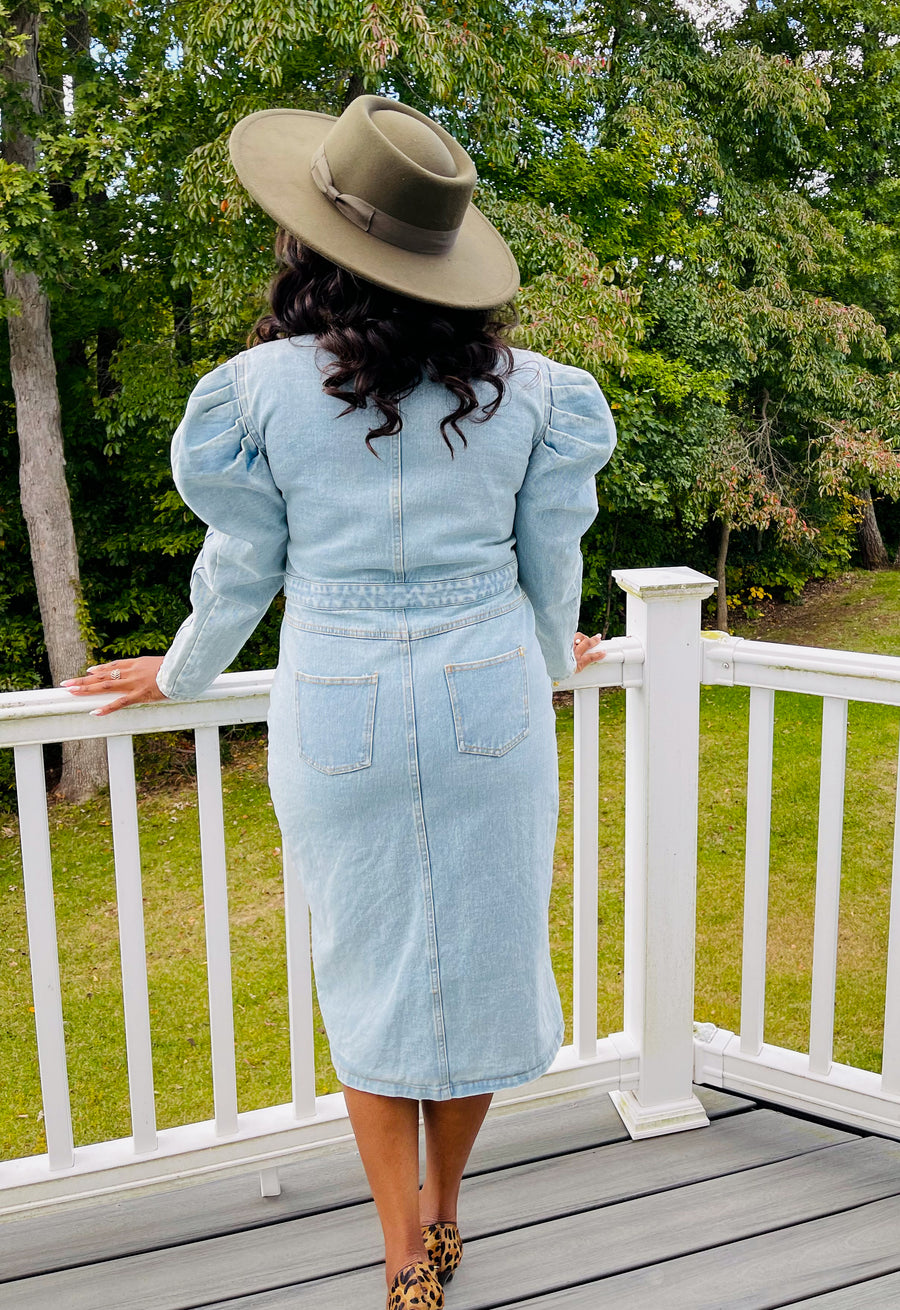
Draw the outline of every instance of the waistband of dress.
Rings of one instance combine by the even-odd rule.
[[[407,609],[430,608],[472,604],[508,592],[517,582],[517,564],[513,561],[494,570],[464,577],[416,581],[388,582],[331,582],[309,579],[289,572],[285,578],[285,596],[307,608],[323,610],[376,609]]]

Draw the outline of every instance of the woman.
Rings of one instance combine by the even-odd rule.
[[[283,586],[286,607],[269,717],[269,781],[285,844],[310,902],[317,991],[335,1065],[384,1232],[389,1307],[437,1305],[462,1253],[456,1205],[463,1170],[494,1090],[530,1081],[550,1067],[563,1039],[563,1019],[550,961],[547,917],[557,812],[557,771],[551,682],[600,657],[595,640],[575,633],[581,585],[580,538],[596,514],[594,479],[616,442],[609,407],[589,374],[507,347],[492,311],[515,296],[519,274],[505,242],[470,203],[476,175],[467,153],[435,122],[397,102],[369,96],[356,99],[339,119],[286,109],[242,119],[232,134],[232,158],[246,189],[279,224],[279,271],[252,347],[201,379],[173,441],[173,474],[182,497],[210,527],[192,576],[192,611],[163,659],[119,660],[65,684],[78,693],[122,692],[98,714],[146,700],[196,697],[231,661]],[[418,1189],[418,1112],[421,1101],[426,1135],[426,1177]]]

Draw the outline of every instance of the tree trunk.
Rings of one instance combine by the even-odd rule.
[[[90,22],[86,8],[82,6],[69,15],[65,21],[64,42],[66,50],[73,60],[85,59],[90,69],[90,41],[91,37]],[[76,87],[86,79],[80,73],[76,63],[73,72],[73,82]]]
[[[7,260],[3,263],[4,293],[16,306],[8,321],[10,360],[20,452],[20,483],[22,506],[28,532],[40,612],[53,682],[82,673],[92,657],[79,620],[81,593],[78,559],[65,468],[59,399],[51,333],[49,303],[35,273],[17,271]],[[106,780],[106,756],[102,739],[63,745],[63,773],[56,793],[69,799],[82,799]],[[37,16],[22,4],[12,15],[15,31],[30,37],[23,54],[3,68],[5,79],[20,88],[26,104],[38,114],[41,109],[41,88],[37,54],[39,27]],[[35,139],[16,128],[13,111],[5,110],[3,152],[6,161],[34,169],[36,161]]]
[[[96,380],[98,395],[102,398],[108,398],[118,393],[120,385],[111,372],[113,357],[121,342],[121,334],[115,326],[101,324],[97,331],[96,344]]]
[[[171,299],[173,318],[175,355],[181,364],[190,365],[192,358],[192,320],[193,312],[191,287],[187,284],[181,283],[171,288]]]
[[[352,101],[366,93],[366,86],[365,81],[361,73],[357,72],[353,72],[348,76],[342,108],[346,109]]]
[[[872,571],[888,567],[889,559],[876,518],[870,487],[865,487],[859,494],[863,503],[864,513],[858,527],[858,541],[863,567]]]
[[[717,593],[716,602],[716,625],[717,629],[724,632],[728,632],[728,611],[725,570],[731,529],[729,524],[723,520],[721,526],[720,541],[716,564]]]

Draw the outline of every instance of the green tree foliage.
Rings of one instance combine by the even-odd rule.
[[[42,124],[42,163],[34,176],[6,167],[2,171],[1,248],[19,263],[37,270],[52,297],[68,460],[90,620],[98,649],[108,656],[164,649],[185,609],[189,558],[202,540],[202,528],[183,508],[168,475],[168,442],[196,376],[242,347],[271,271],[272,223],[245,198],[226,161],[226,138],[237,117],[279,102],[337,114],[350,97],[367,89],[385,91],[443,116],[456,133],[478,142],[483,157],[507,158],[514,138],[511,121],[523,94],[553,83],[559,95],[584,72],[570,54],[553,46],[550,21],[509,4],[345,4],[185,7],[164,4],[136,7],[101,0],[75,22],[67,8],[50,6],[44,16],[42,71],[58,95]],[[559,281],[578,281],[588,347],[608,351],[615,332],[600,322],[607,315],[627,323],[627,296],[615,289],[561,218],[532,208],[532,263]],[[0,564],[0,590],[7,602],[1,624],[5,685],[33,684],[45,678],[10,461],[5,466],[2,501],[7,524]],[[274,660],[275,614],[244,657],[255,664]],[[4,413],[11,415],[7,368],[0,381]],[[15,445],[11,420],[3,432],[11,456]]]
[[[543,97],[544,118],[527,165],[525,185],[538,203],[554,203],[579,225],[589,246],[637,298],[639,341],[629,345],[626,366],[599,374],[619,412],[621,449],[602,483],[605,505],[593,532],[589,581],[594,625],[605,621],[609,563],[648,564],[688,560],[710,571],[727,531],[754,526],[733,540],[739,558],[726,574],[738,590],[758,584],[796,592],[808,576],[844,566],[853,544],[854,524],[844,499],[825,494],[811,468],[830,421],[847,419],[879,429],[893,461],[893,432],[886,415],[891,346],[882,307],[848,280],[847,196],[835,203],[831,189],[846,147],[863,155],[872,174],[866,113],[832,109],[840,91],[829,83],[828,15],[820,20],[814,46],[801,58],[796,36],[805,6],[792,2],[748,8],[740,24],[713,7],[704,24],[670,3],[632,5],[586,4],[575,37],[601,70],[578,114],[567,117]],[[766,532],[756,513],[744,524],[732,517],[730,466],[742,468],[776,497],[778,510]],[[900,7],[878,5],[878,65],[892,89],[878,91],[883,132],[896,152],[896,118],[888,115],[896,92],[895,55],[885,56],[883,44]],[[876,6],[843,5],[841,34],[876,16]],[[884,145],[876,167],[897,173]],[[809,532],[784,532],[786,521],[809,524]],[[789,53],[772,34],[795,34]],[[896,251],[896,232],[882,233],[886,246]],[[831,172],[821,168],[826,139]]]

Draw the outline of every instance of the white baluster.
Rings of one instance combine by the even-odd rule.
[[[626,834],[625,1031],[641,1052],[638,1089],[610,1093],[632,1137],[656,1135],[706,1125],[707,1117],[693,1090],[693,1014],[699,751],[700,605],[716,586],[713,580],[689,568],[617,570],[613,575],[628,594],[627,633],[643,642],[645,657],[642,685],[627,690],[626,759]]]
[[[140,850],[132,741],[131,736],[115,736],[107,739],[112,827],[114,847],[120,953],[132,1131],[135,1153],[156,1151],[157,1142],[142,890]]]
[[[238,1127],[232,988],[223,810],[218,729],[214,726],[195,729],[199,817],[202,865],[212,1065],[216,1131],[219,1136],[234,1134]]]
[[[890,923],[889,930],[881,1087],[883,1094],[900,1097],[900,768],[898,768],[898,781],[895,800],[895,806]]]
[[[823,700],[814,942],[811,997],[809,1072],[828,1076],[832,1066],[840,891],[848,702],[843,699],[826,696]]]
[[[741,1053],[759,1056],[763,1046],[765,997],[773,752],[774,694],[771,690],[753,687],[750,693],[743,942],[740,1045]]]
[[[16,746],[14,754],[24,884],[37,1043],[49,1166],[53,1170],[69,1170],[75,1162],[61,997],[55,912],[43,752],[41,744]]]
[[[292,1085],[294,1113],[299,1120],[316,1114],[316,1081],[313,1014],[312,979],[309,931],[309,912],[302,885],[284,850],[283,871],[285,895],[285,916]]]
[[[597,1053],[598,927],[599,757],[599,688],[587,687],[574,690],[574,908],[573,941],[573,1043],[579,1059],[593,1059]]]

